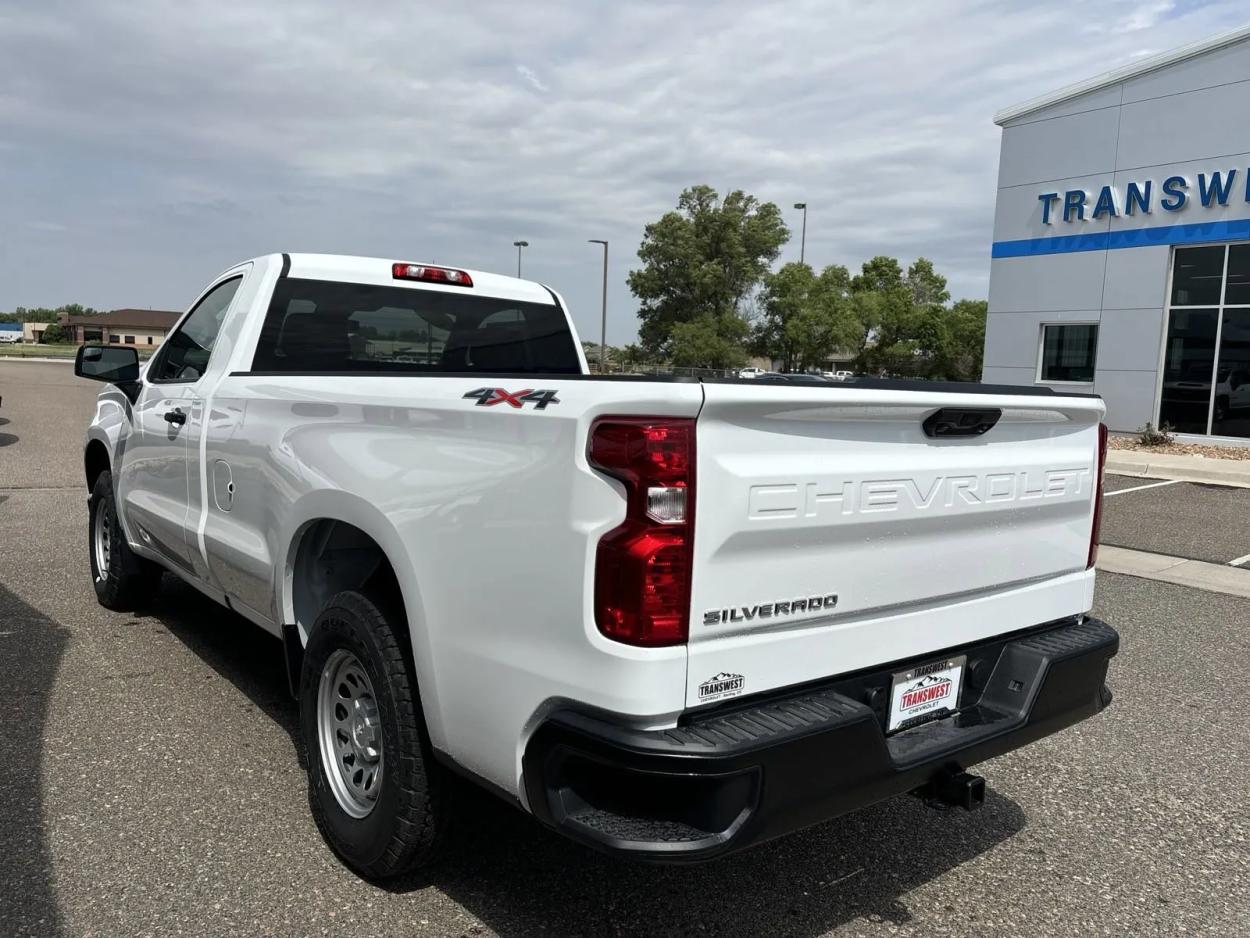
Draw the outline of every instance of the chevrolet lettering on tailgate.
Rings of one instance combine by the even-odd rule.
[[[1088,465],[1039,471],[938,476],[928,478],[839,480],[834,479],[753,485],[749,494],[749,519],[754,520],[802,518],[820,520],[835,516],[895,512],[910,514],[936,512],[946,509],[958,511],[1026,501],[1082,499],[1089,498],[1092,474]]]

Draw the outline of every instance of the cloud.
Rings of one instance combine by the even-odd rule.
[[[546,92],[550,89],[543,83],[532,69],[523,65],[516,65],[516,71],[521,77],[536,90],[540,92]]]
[[[244,257],[275,250],[320,250],[447,262],[506,272],[515,266],[514,239],[529,240],[524,270],[562,291],[587,335],[597,336],[601,251],[586,238],[610,239],[609,339],[632,339],[636,304],[624,285],[645,225],[673,206],[682,187],[705,181],[723,191],[739,187],[783,207],[808,202],[807,258],[855,267],[876,253],[932,257],[956,296],[986,295],[1000,131],[990,121],[994,111],[1115,66],[1146,46],[1164,50],[1241,24],[1241,3],[1140,4],[1137,0],[1068,0],[1004,6],[981,0],[873,4],[812,0],[766,5],[742,0],[597,4],[554,1],[540,23],[524,5],[495,0],[440,11],[438,35],[403,28],[406,6],[381,0],[367,16],[345,18],[332,0],[307,0],[295,7],[185,0],[172,15],[162,0],[101,4],[83,0],[46,0],[39,4],[9,4],[0,14],[0,174],[8,233],[0,253],[0,309],[76,301],[98,307],[183,307],[211,275]],[[24,239],[17,233],[45,219],[73,220],[66,230]],[[68,277],[62,259],[70,253],[77,259]],[[798,258],[797,236],[782,259]],[[543,77],[517,62],[542,63]]]

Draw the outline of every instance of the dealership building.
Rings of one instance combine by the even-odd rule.
[[[983,375],[984,382],[1047,386],[1102,395],[1112,430],[1132,431],[1152,421],[1189,436],[1245,441],[1250,435],[1250,123],[1244,117],[1250,96],[1250,27],[1137,62],[1002,111],[994,117],[1002,132]]]

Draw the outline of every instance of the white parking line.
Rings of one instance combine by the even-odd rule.
[[[1228,565],[1238,567],[1250,561],[1250,554],[1247,554],[1231,561],[1230,561]]]
[[[1104,497],[1132,492],[1177,484],[1184,480],[1165,480],[1167,481],[1156,482],[1144,485],[1136,486],[1109,492],[1104,492]]]

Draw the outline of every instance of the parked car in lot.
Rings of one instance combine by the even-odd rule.
[[[788,382],[804,384],[825,384],[829,383],[829,379],[820,374],[804,373],[782,373],[769,376]]]
[[[853,372],[844,370],[823,372],[823,375],[827,378],[838,381],[844,381],[856,376]]]
[[[1097,713],[1111,701],[1104,677],[1119,642],[1112,628],[1090,617],[1106,438],[1099,398],[1040,389],[896,382],[821,383],[591,376],[561,297],[538,283],[456,268],[365,258],[291,254],[254,258],[215,277],[142,370],[132,348],[84,346],[75,372],[105,382],[86,438],[90,566],[98,601],[115,610],[143,603],[165,570],[282,639],[306,748],[310,809],[329,846],[357,872],[380,879],[431,861],[447,832],[452,788],[477,782],[574,840],[613,854],[674,862],[710,859],[907,791],[941,804],[978,805],[985,783],[965,769]]]
[[[738,378],[751,379],[757,378],[768,373],[765,369],[755,366],[751,366],[740,369],[737,373]]]

